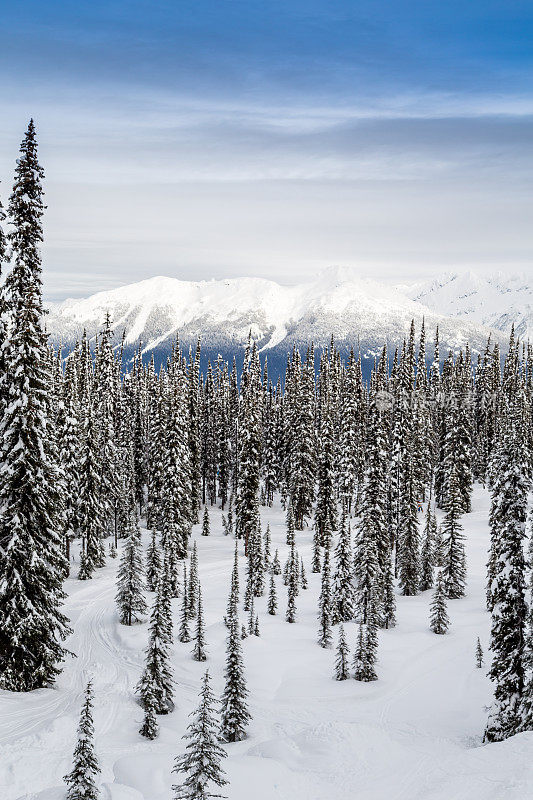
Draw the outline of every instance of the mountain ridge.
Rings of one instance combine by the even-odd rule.
[[[373,359],[386,342],[390,349],[401,346],[413,318],[418,329],[425,320],[430,353],[433,333],[438,325],[442,354],[463,348],[468,340],[474,352],[483,350],[490,335],[504,346],[508,336],[501,307],[499,317],[488,325],[482,320],[495,313],[493,296],[484,318],[480,292],[486,284],[474,274],[465,281],[450,273],[441,279],[405,286],[388,285],[358,276],[353,270],[332,267],[315,278],[299,285],[286,286],[264,278],[235,278],[205,281],[190,281],[158,276],[92,295],[81,300],[71,299],[50,306],[46,326],[53,342],[69,349],[85,330],[91,339],[103,326],[106,314],[110,314],[117,344],[124,338],[127,357],[142,342],[143,354],[155,354],[159,362],[169,353],[177,336],[183,346],[192,345],[201,337],[209,355],[216,350],[223,355],[244,349],[250,332],[262,352],[277,359],[295,347],[313,343],[319,348],[328,345],[332,335],[342,350],[360,349],[363,359]],[[470,287],[470,296],[478,299],[471,310],[465,299]],[[516,290],[511,288],[512,309],[516,303]],[[454,307],[453,292],[457,288],[459,292]]]
[[[416,302],[421,302],[433,310],[438,309],[446,315],[466,318],[507,334],[513,324],[516,334],[522,339],[533,340],[533,286],[529,284],[525,274],[510,275],[500,271],[483,275],[472,271],[464,273],[450,272],[431,280],[397,288]]]

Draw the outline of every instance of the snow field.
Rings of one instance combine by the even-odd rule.
[[[463,517],[468,559],[467,597],[449,602],[450,633],[438,637],[428,629],[430,591],[415,597],[397,597],[397,628],[379,632],[378,682],[333,681],[335,649],[325,650],[316,645],[320,575],[311,574],[311,529],[296,533],[298,551],[304,559],[310,588],[297,597],[298,622],[285,623],[286,587],[277,575],[278,613],[274,618],[266,614],[267,594],[254,600],[262,637],[251,636],[242,641],[252,721],[246,741],[225,745],[228,756],[223,765],[230,783],[223,792],[232,800],[469,800],[526,800],[533,795],[533,733],[523,733],[499,744],[480,745],[493,688],[486,676],[490,618],[484,602],[485,568],[489,538],[487,493],[476,485],[472,513]],[[220,510],[210,507],[211,537],[200,537],[201,525],[195,526],[206,626],[208,661],[200,664],[191,658],[192,643],[175,643],[173,651],[176,711],[160,719],[160,736],[151,743],[138,734],[144,716],[133,692],[142,669],[149,625],[121,626],[115,605],[115,575],[120,559],[112,560],[89,581],[67,580],[67,611],[75,631],[66,644],[78,657],[68,659],[55,687],[26,694],[0,692],[0,797],[4,800],[62,800],[66,791],[61,777],[69,771],[84,688],[89,675],[93,677],[95,697],[95,740],[102,773],[101,800],[171,800],[173,758],[183,751],[187,715],[196,705],[202,674],[209,668],[215,693],[221,695],[227,631],[223,623],[233,560],[234,539],[223,536]],[[284,513],[277,501],[273,509],[261,508],[263,533],[270,522],[273,553],[278,546],[282,566],[287,556]],[[482,670],[475,667],[474,650],[479,635],[487,660]],[[242,606],[246,562],[241,546],[240,618],[248,621]],[[344,624],[351,652],[356,640],[356,623]],[[179,619],[180,598],[173,600],[175,629]]]

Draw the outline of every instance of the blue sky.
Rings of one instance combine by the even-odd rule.
[[[83,294],[160,273],[191,279],[252,274],[290,283],[331,264],[353,265],[364,274],[389,280],[413,280],[451,268],[503,269],[533,273],[533,4],[529,2],[313,2],[240,0],[151,2],[5,2],[0,33],[0,191],[6,199],[18,145],[29,115],[35,116],[47,179],[45,287],[50,298]]]

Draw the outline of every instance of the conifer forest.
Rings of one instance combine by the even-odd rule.
[[[53,347],[48,337],[41,276],[45,179],[32,120],[22,141],[11,193],[4,191],[0,248],[3,279],[0,300],[0,794],[3,800],[206,800],[210,797],[333,800],[518,800],[533,796],[533,516],[529,508],[533,475],[533,347],[510,330],[507,348],[489,338],[483,351],[439,347],[439,331],[411,323],[401,348],[382,347],[365,366],[355,341],[350,355],[341,354],[333,337],[326,348],[309,341],[288,351],[284,373],[271,380],[267,358],[250,335],[244,357],[212,359],[201,368],[202,336],[195,347],[181,345],[178,330],[172,352],[160,369],[139,347],[131,359],[114,343],[115,321],[107,314],[96,337],[83,335],[72,349]]]

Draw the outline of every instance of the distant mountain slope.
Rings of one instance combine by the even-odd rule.
[[[68,349],[86,331],[91,338],[101,329],[107,312],[111,317],[117,345],[125,332],[126,351],[129,355],[141,340],[145,354],[154,353],[157,363],[166,358],[177,335],[184,346],[194,345],[200,335],[205,353],[212,358],[219,353],[226,357],[244,348],[249,331],[271,363],[286,358],[286,353],[295,345],[303,347],[312,342],[319,348],[328,344],[332,335],[341,350],[360,349],[365,359],[372,360],[386,341],[391,349],[402,344],[413,318],[419,331],[424,317],[430,351],[434,331],[438,324],[443,353],[463,347],[468,340],[473,350],[483,349],[490,331],[476,319],[470,320],[467,314],[455,315],[451,294],[443,315],[436,295],[425,287],[393,287],[357,277],[349,270],[329,269],[312,281],[295,286],[285,286],[259,278],[245,278],[192,282],[163,277],[156,277],[79,300],[69,300],[51,307],[46,322],[54,343],[62,342]],[[508,332],[501,325],[496,336],[503,344]],[[429,295],[430,304],[424,305],[416,293]]]
[[[482,275],[472,272],[462,274],[456,273],[448,273],[437,279],[404,287],[396,287],[409,298],[443,314],[470,320],[498,330],[507,335],[513,323],[519,338],[533,340],[533,287],[524,276],[512,276],[501,273]]]

